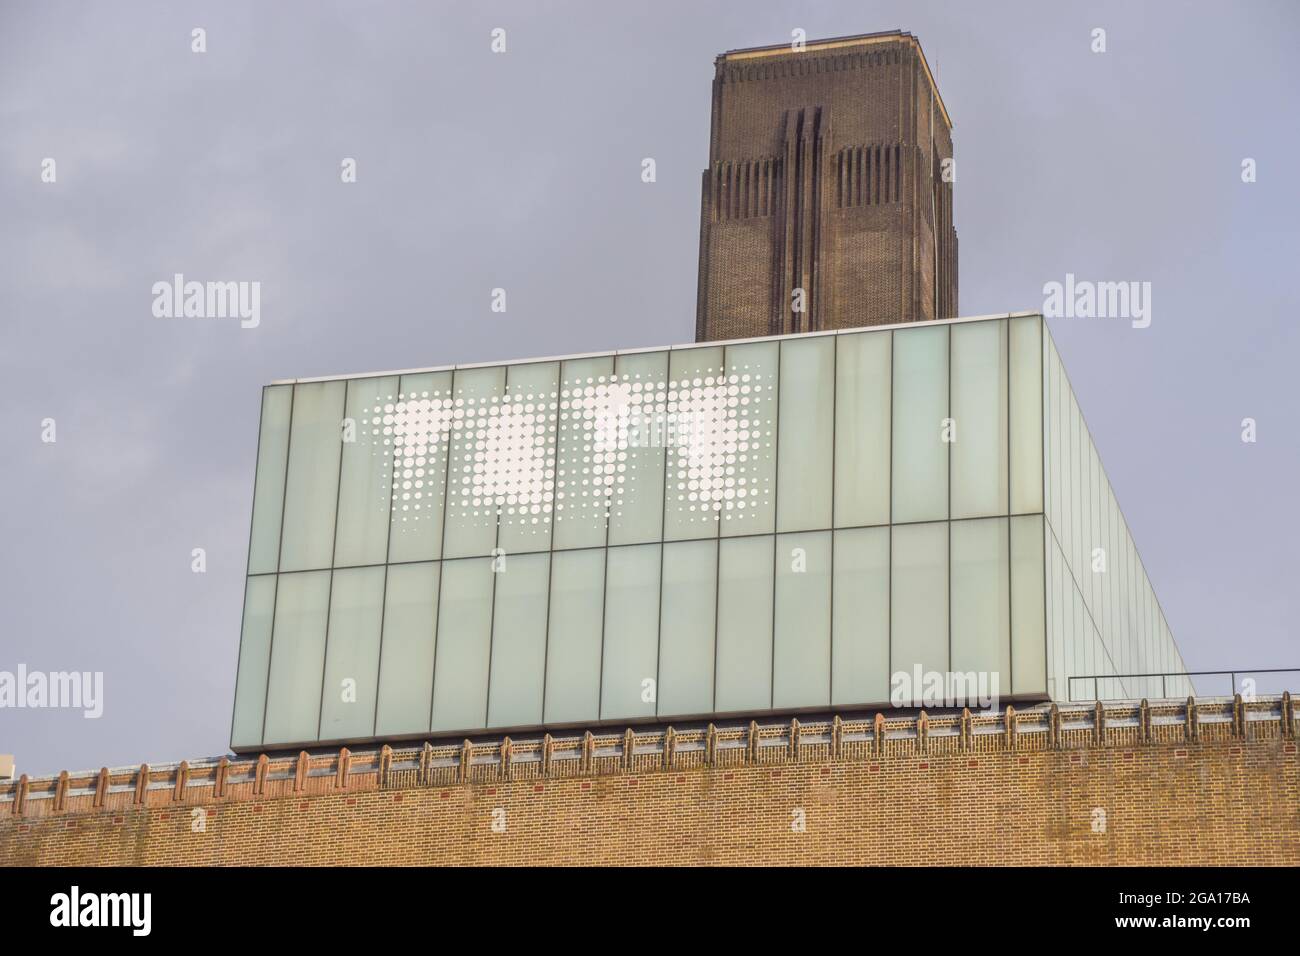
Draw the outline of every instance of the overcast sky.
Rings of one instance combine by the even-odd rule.
[[[813,38],[904,28],[920,38],[954,123],[961,315],[1040,308],[1045,281],[1079,278],[1152,282],[1152,325],[1139,331],[1122,320],[1052,320],[1053,332],[1150,576],[1189,667],[1297,667],[1298,358],[1297,187],[1300,4],[1283,2],[1102,4],[817,2],[487,3],[31,3],[0,0],[0,669],[104,671],[105,712],[98,721],[62,710],[0,710],[0,747],[30,774],[211,756],[226,751],[238,644],[261,385],[274,379],[689,342],[694,334],[700,173],[706,161],[713,56],[730,48],[786,42],[797,27]],[[153,317],[151,285],[179,272],[193,278],[261,281],[261,324]],[[508,313],[490,312],[491,288],[508,289]],[[342,158],[358,160],[358,183],[340,183]],[[1258,443],[1241,442],[1242,418],[1258,419]],[[506,29],[507,54],[489,51],[492,28]],[[207,549],[207,574],[190,572],[194,547]],[[640,182],[642,158],[657,160],[657,183]],[[191,53],[192,28],[206,29],[207,53]],[[1241,182],[1245,157],[1257,160],[1258,182]],[[56,419],[57,442],[40,441],[44,418]],[[1106,53],[1090,51],[1095,27],[1106,29]],[[55,159],[57,182],[42,183],[43,159]]]

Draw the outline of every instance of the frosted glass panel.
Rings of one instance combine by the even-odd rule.
[[[236,690],[231,740],[234,747],[255,746],[261,744],[267,686],[272,626],[275,605],[276,575],[265,575],[247,579],[238,665]]]
[[[1058,356],[1056,383],[1058,391],[1061,467],[1060,477],[1061,507],[1061,525],[1059,529],[1063,558],[1069,560],[1072,556],[1073,527],[1075,523],[1072,516],[1074,497],[1078,487],[1077,474],[1077,437],[1073,419],[1073,397],[1065,370]]]
[[[1030,513],[1043,511],[1043,452],[1042,437],[1043,417],[1042,318],[1034,316],[1009,319],[1010,503],[1012,513]]]
[[[800,707],[828,704],[830,692],[831,627],[831,532],[780,535],[777,539],[776,560],[775,633],[773,677],[773,706],[777,708]]]
[[[277,571],[278,567],[281,525],[293,390],[291,385],[266,387],[263,391],[248,569],[250,575]]]
[[[756,536],[722,541],[720,545],[718,580],[716,709],[721,712],[771,708],[773,605],[773,539],[769,536]]]
[[[439,565],[435,562],[392,566],[388,568],[379,673],[379,698],[376,725],[377,735],[420,733],[428,728],[430,699],[435,667],[435,631],[438,612]]]
[[[977,679],[968,684],[960,704],[971,705],[986,693],[995,697],[1011,693],[1009,561],[1009,528],[1005,517],[951,522],[952,672]]]
[[[497,545],[497,511],[503,505],[510,479],[504,465],[510,458],[505,449],[506,438],[501,428],[500,408],[505,385],[505,367],[456,370],[453,383],[454,419],[450,442],[448,481],[443,552],[446,558],[490,554]]]
[[[948,512],[948,443],[943,440],[944,421],[948,416],[948,326],[894,330],[892,463],[893,517],[894,522],[913,522],[947,518]]]
[[[1049,336],[1045,335],[1044,402],[1044,445],[1046,482],[1045,487],[1045,505],[1051,527],[1059,529],[1062,525],[1062,465],[1059,386],[1059,367],[1054,347]]]
[[[948,523],[928,523],[894,527],[892,531],[891,640],[891,675],[903,670],[911,678],[918,664],[922,671],[948,672]]]
[[[717,537],[722,500],[718,492],[726,470],[726,407],[719,383],[724,377],[724,351],[722,346],[673,350],[670,354],[670,381],[667,396],[667,425],[668,447],[664,524],[664,539],[671,540]]]
[[[1046,693],[1046,675],[1045,593],[1042,516],[1012,516],[1010,523],[1012,670],[1011,692],[1018,695]]]
[[[1054,592],[1055,609],[1054,622],[1057,632],[1056,643],[1056,665],[1053,670],[1057,680],[1056,694],[1065,696],[1066,700],[1073,700],[1076,689],[1069,684],[1068,675],[1074,672],[1073,661],[1072,613],[1070,584],[1064,558],[1057,539],[1053,536],[1050,541],[1048,555],[1054,566],[1055,585]]]
[[[781,376],[778,451],[778,498],[777,525],[779,532],[829,528],[831,523],[833,443],[835,384],[835,338],[830,336],[807,338],[781,342]]]
[[[320,733],[321,739],[341,739],[373,736],[385,579],[385,567],[370,567],[335,570],[331,587],[329,627],[327,636]]]
[[[712,708],[713,694],[715,602],[717,558],[717,540],[665,544],[664,548],[658,693],[658,715],[663,716],[706,713]]]
[[[605,582],[605,553],[603,549],[556,553],[552,558],[546,671],[545,718],[547,724],[598,719],[599,712],[602,624]]]
[[[777,389],[780,346],[775,341],[726,346],[727,380],[718,390],[725,392],[727,423],[720,437],[726,456],[723,461],[722,512],[721,534],[725,536],[770,533],[774,530],[775,510]]]
[[[659,633],[661,546],[654,544],[609,549],[606,586],[605,620],[602,663],[601,719],[653,717],[656,711],[654,690],[657,680]]]
[[[289,451],[280,564],[280,571],[328,568],[332,562],[342,428],[346,382],[297,384],[295,391]]]
[[[479,558],[442,563],[443,578],[438,623],[437,664],[435,671],[432,729],[438,731],[465,729],[482,726],[487,714],[487,691],[490,657],[494,584],[493,560]]]
[[[1007,514],[1008,486],[1007,325],[1003,320],[953,325],[951,329],[952,391],[951,416],[954,420],[956,441],[951,444],[951,515],[955,518],[979,517]]]
[[[1072,483],[1069,466],[1070,433],[1068,423],[1068,402],[1065,397],[1068,391],[1058,355],[1054,362],[1052,387],[1055,401],[1053,412],[1053,452],[1055,456],[1054,517],[1052,524],[1063,559],[1066,552],[1069,523],[1069,507],[1068,490]]]
[[[1085,538],[1085,505],[1083,473],[1083,460],[1085,444],[1083,434],[1083,426],[1078,408],[1071,393],[1069,411],[1070,438],[1069,443],[1069,464],[1067,491],[1070,508],[1065,554],[1069,567],[1073,573],[1075,589],[1079,588],[1080,572],[1085,563],[1083,557],[1089,551]]]
[[[832,704],[841,705],[883,702],[889,700],[889,630],[890,532],[887,526],[838,531],[834,533]]]
[[[388,560],[392,563],[431,560],[441,557],[449,441],[454,414],[451,371],[401,376],[395,403],[385,401],[380,418],[385,431],[385,439],[390,440],[396,490],[393,496]]]
[[[499,515],[498,546],[508,554],[550,550],[555,483],[555,448],[558,395],[559,364],[553,362],[510,366],[507,371],[507,397],[498,415],[490,417],[485,450],[487,461],[497,463],[496,486]]]
[[[1103,487],[1108,564],[1105,580],[1106,605],[1104,614],[1106,633],[1110,635],[1122,635],[1118,622],[1118,612],[1121,606],[1119,594],[1120,522],[1112,490],[1107,482]],[[1126,664],[1122,670],[1129,673],[1142,673],[1139,650],[1132,642],[1123,641]],[[1133,681],[1136,690],[1138,681]]]
[[[500,727],[540,723],[543,709],[543,677],[545,665],[549,567],[550,556],[546,554],[525,554],[505,559],[504,570],[497,574],[489,688],[488,725]]]
[[[876,332],[837,336],[835,426],[834,527],[882,525],[889,523],[890,493],[890,445],[892,332]]]
[[[617,485],[609,520],[609,544],[614,545],[659,541],[663,527],[665,459],[664,439],[667,432],[667,396],[668,352],[652,352],[617,356],[615,361],[616,383],[631,389],[631,396],[642,395],[640,404],[628,403],[628,435],[625,470],[617,473],[625,479]]]
[[[316,739],[319,723],[324,646],[329,603],[330,571],[281,574],[277,592],[266,715],[265,744],[270,745],[304,742]]]
[[[618,460],[620,415],[625,413],[630,393],[625,393],[612,382],[614,358],[605,357],[567,361],[562,365],[556,474],[556,504],[553,546],[558,549],[593,547],[603,547],[606,542],[607,511],[614,498],[615,485],[626,488],[626,450],[622,461]],[[612,455],[616,460],[596,462],[593,456]],[[621,463],[624,472],[616,471]]]
[[[1062,678],[1063,650],[1063,634],[1061,580],[1059,571],[1058,552],[1050,523],[1045,522],[1044,546],[1046,586],[1045,592],[1046,608],[1048,671],[1048,695],[1057,700],[1069,700],[1067,689]]]
[[[340,567],[385,563],[387,559],[392,471],[391,436],[384,435],[383,408],[397,399],[398,377],[356,379],[348,382],[342,445],[334,565]]]

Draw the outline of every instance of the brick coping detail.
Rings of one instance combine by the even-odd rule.
[[[354,754],[346,748],[326,754],[186,761],[173,764],[28,777],[0,784],[0,819],[120,812],[129,809],[253,802],[333,793],[475,785],[524,780],[561,779],[639,773],[841,761],[885,761],[919,756],[974,755],[1156,746],[1177,748],[1196,743],[1282,739],[1287,753],[1295,753],[1296,715],[1289,692],[1245,702],[1242,697],[1111,704],[1044,706],[1019,712],[1009,706],[995,714],[963,712],[931,717],[924,711],[908,717],[798,721],[675,730],[672,726],[648,731],[554,737],[550,733],[531,739],[394,748],[388,745]]]

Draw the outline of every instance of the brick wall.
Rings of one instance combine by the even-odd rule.
[[[0,861],[13,864],[574,864],[589,863],[1256,864],[1300,864],[1300,790],[1291,702],[1286,698],[1255,702],[1174,702],[1100,710],[1043,708],[1019,714],[900,718],[636,733],[379,752],[312,756],[138,770],[134,782],[116,772],[24,782],[0,792]]]

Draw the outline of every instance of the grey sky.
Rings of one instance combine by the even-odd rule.
[[[1194,668],[1297,666],[1297,385],[1297,182],[1300,7],[1293,2],[1092,4],[998,3],[24,3],[0,0],[0,426],[0,669],[104,671],[106,712],[98,721],[60,710],[0,710],[0,745],[28,773],[194,758],[226,750],[237,652],[261,384],[273,379],[686,342],[693,338],[700,174],[706,160],[712,57],[729,48],[787,41],[796,26],[813,38],[901,28],[919,35],[955,124],[961,315],[1039,308],[1047,280],[1150,280],[1154,321],[1143,331],[1118,320],[1053,320],[1053,330],[1112,483],[1187,663]],[[154,319],[150,286],[178,271],[191,278],[262,281],[261,327],[243,331],[236,320]],[[342,158],[358,159],[359,183],[340,184]],[[507,29],[509,53],[489,52],[491,28]],[[506,287],[510,311],[491,313],[489,292]],[[1244,416],[1258,419],[1258,444],[1240,442]],[[207,548],[208,573],[190,573],[192,548]],[[205,27],[209,52],[190,53],[190,30]],[[1241,183],[1242,158],[1258,160],[1258,183]],[[640,182],[640,161],[655,157],[658,183]],[[57,160],[57,184],[40,182],[42,158]],[[1107,53],[1089,51],[1092,28],[1107,30]],[[58,443],[40,442],[45,417],[57,419]]]

